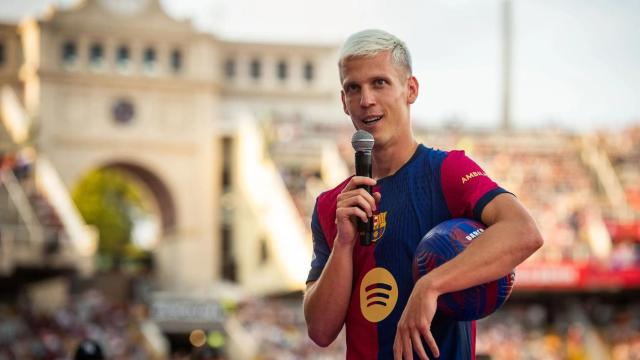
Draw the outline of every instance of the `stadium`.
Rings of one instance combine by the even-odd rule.
[[[169,17],[158,0],[142,1],[138,7],[118,8],[108,1],[88,0],[69,8],[51,10],[41,18],[0,25],[0,359],[70,359],[83,339],[96,339],[109,359],[344,359],[344,333],[330,347],[320,348],[308,338],[301,302],[313,249],[309,225],[316,196],[353,173],[352,127],[341,114],[335,59],[338,48],[332,45],[230,41],[195,29],[192,24]],[[462,149],[503,187],[514,193],[533,214],[545,240],[544,246],[516,269],[514,290],[508,302],[494,314],[478,322],[477,359],[640,359],[640,126],[583,132],[553,128],[530,130],[473,128],[454,123],[438,127],[413,126],[419,142],[443,150]]]

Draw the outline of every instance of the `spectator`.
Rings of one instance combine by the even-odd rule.
[[[99,343],[93,340],[87,339],[79,343],[74,356],[74,360],[103,360],[104,356],[102,350],[102,348]]]

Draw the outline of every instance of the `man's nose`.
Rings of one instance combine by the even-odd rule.
[[[369,89],[365,87],[363,87],[361,91],[361,98],[360,105],[363,107],[368,107],[374,104],[375,104],[375,98],[372,90]]]

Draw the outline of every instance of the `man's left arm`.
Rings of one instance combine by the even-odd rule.
[[[439,357],[439,351],[430,330],[430,326],[437,307],[437,297],[443,294],[460,290],[497,279],[507,274],[542,246],[543,240],[533,219],[514,195],[503,193],[496,196],[482,209],[481,220],[487,227],[483,235],[477,238],[459,255],[428,273],[417,281],[398,324],[394,348],[395,359],[412,359],[412,348],[418,353],[421,359],[428,359],[419,338],[424,338],[434,355]]]

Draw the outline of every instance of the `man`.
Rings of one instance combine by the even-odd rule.
[[[501,188],[461,151],[443,152],[419,145],[413,136],[410,119],[410,106],[417,99],[419,87],[417,79],[412,75],[410,55],[406,45],[393,35],[379,30],[367,30],[351,35],[340,52],[339,69],[342,86],[341,97],[345,113],[349,115],[355,127],[371,133],[375,140],[373,152],[373,178],[354,176],[318,197],[312,220],[314,251],[304,302],[304,310],[309,336],[320,346],[330,345],[346,323],[347,358],[352,359],[424,359],[438,357],[445,359],[471,359],[475,357],[475,322],[456,322],[436,313],[438,296],[497,279],[508,273],[543,244],[534,221],[514,196]],[[435,225],[454,217],[476,218],[488,226],[486,232],[454,259],[437,268],[413,283],[411,269],[413,254],[422,236]],[[357,237],[356,219],[367,221],[368,217],[374,217],[374,245],[361,247]],[[373,196],[358,188],[359,184],[374,186]],[[382,301],[369,301],[373,296]]]

